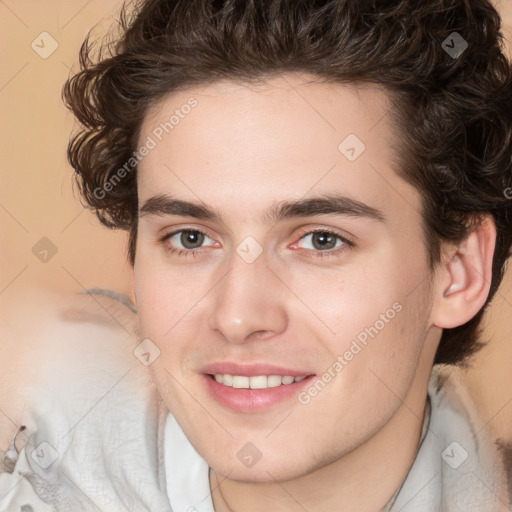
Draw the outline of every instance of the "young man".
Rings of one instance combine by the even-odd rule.
[[[88,41],[81,50],[82,70],[65,85],[65,100],[83,127],[70,144],[69,154],[84,198],[106,226],[130,230],[129,254],[134,268],[138,329],[136,353],[147,367],[158,392],[159,419],[126,403],[127,392],[111,405],[138,421],[133,431],[106,421],[57,451],[58,461],[44,470],[18,457],[18,465],[33,478],[36,495],[59,510],[99,507],[106,510],[245,511],[512,510],[507,491],[507,468],[472,414],[468,399],[432,366],[462,364],[479,348],[478,328],[484,310],[498,288],[512,244],[512,164],[512,73],[501,47],[499,16],[487,0],[377,1],[261,1],[151,0],[141,3],[133,18],[123,17],[123,34],[109,55],[93,61]],[[65,481],[73,469],[72,446],[93,452],[98,443],[89,432],[103,433],[104,462],[69,479],[78,491]],[[149,475],[143,482],[130,477],[136,455]],[[129,439],[133,457],[122,462],[115,453]],[[51,422],[39,429],[38,442],[51,435]]]

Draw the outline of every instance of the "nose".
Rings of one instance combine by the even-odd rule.
[[[238,344],[246,343],[250,341],[267,339],[284,331],[287,326],[287,317],[285,307],[285,296],[286,290],[283,284],[267,264],[263,254],[250,264],[237,254],[233,253],[230,269],[212,291],[214,296],[212,312],[208,319],[208,324],[211,329],[217,331],[228,342]]]

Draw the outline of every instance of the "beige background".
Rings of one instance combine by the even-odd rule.
[[[31,368],[26,356],[37,349],[38,304],[42,306],[42,298],[30,291],[37,288],[53,291],[61,295],[96,286],[106,287],[129,293],[131,289],[131,272],[125,256],[125,233],[112,232],[100,226],[94,216],[82,208],[72,188],[72,172],[66,160],[66,146],[74,122],[60,100],[61,88],[72,69],[76,69],[79,46],[90,28],[96,25],[95,31],[99,36],[111,22],[120,5],[120,1],[88,0],[0,0],[0,36],[2,60],[0,70],[1,153],[0,224],[0,325],[1,331],[0,374],[0,434],[13,429],[20,410],[13,399],[19,383],[28,378]],[[485,339],[493,339],[474,361],[474,369],[459,372],[477,401],[484,420],[497,435],[512,440],[512,272],[508,271],[506,280],[488,314]],[[50,240],[58,252],[46,262],[41,262],[31,250],[44,236]],[[512,26],[512,0],[495,1],[508,26]],[[48,36],[40,36],[44,32],[49,33],[59,47],[45,60],[30,46],[34,40],[39,52],[48,51],[51,42]],[[506,28],[507,39],[511,39],[512,29]]]

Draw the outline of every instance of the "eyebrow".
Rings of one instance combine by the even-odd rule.
[[[347,196],[331,194],[322,195],[296,200],[287,200],[281,201],[271,207],[264,215],[262,221],[269,223],[276,223],[286,219],[301,217],[328,215],[340,215],[359,218],[366,218],[380,222],[385,223],[385,217],[383,212],[358,200]],[[139,218],[146,215],[165,216],[183,216],[206,220],[218,220],[224,223],[222,215],[214,209],[204,204],[177,199],[165,194],[160,194],[147,199],[139,210]]]

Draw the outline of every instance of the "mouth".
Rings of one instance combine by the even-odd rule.
[[[245,365],[232,363],[217,363],[204,368],[201,376],[208,394],[219,405],[232,411],[247,413],[263,412],[277,408],[294,399],[298,405],[296,398],[299,392],[310,384],[315,375],[307,371],[295,370],[270,365],[258,364]]]

